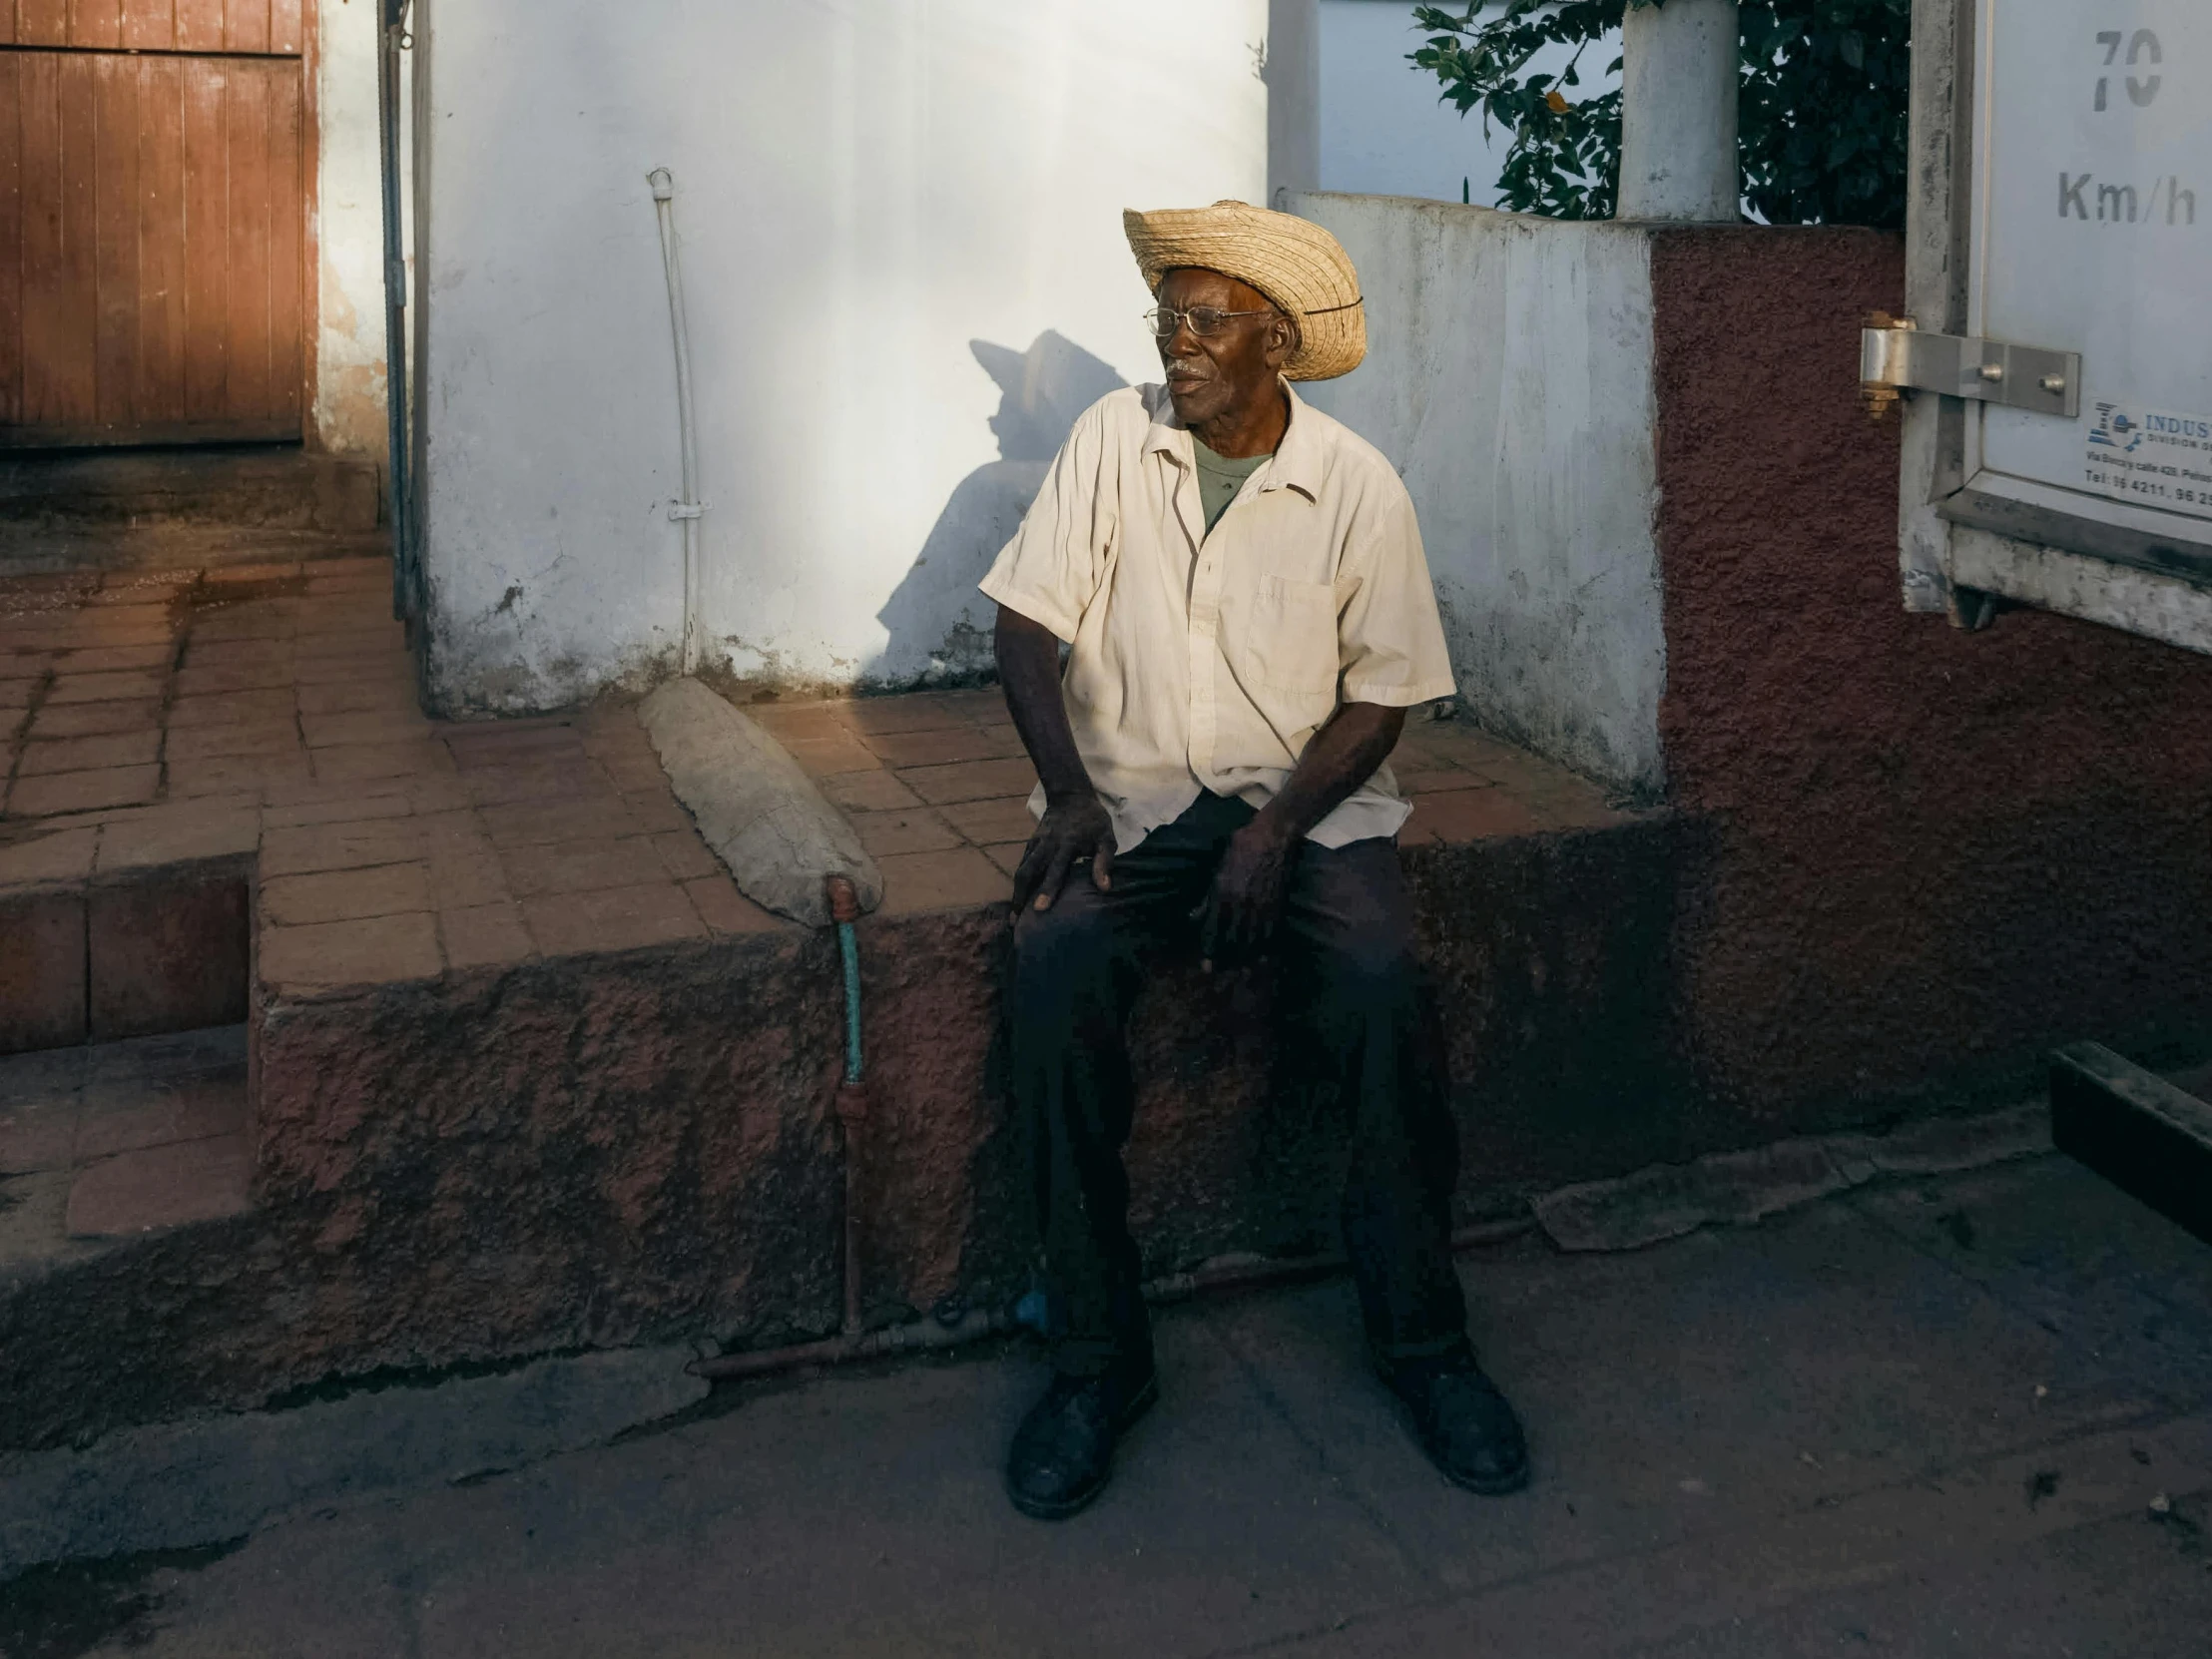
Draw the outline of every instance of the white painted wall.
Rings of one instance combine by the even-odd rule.
[[[1428,37],[1412,26],[1412,0],[1320,0],[1321,75],[1320,184],[1326,191],[1404,196],[1460,202],[1463,182],[1474,205],[1496,205],[1496,180],[1511,143],[1511,132],[1495,127],[1486,136],[1479,110],[1462,118],[1451,105],[1438,102],[1440,87],[1433,75],[1405,61]],[[1579,56],[1579,97],[1601,95],[1619,81],[1605,70],[1619,55],[1618,37],[1591,45]],[[1560,73],[1572,54],[1560,48],[1546,48],[1531,61],[1531,72]]]
[[[1020,513],[1047,457],[1082,404],[1116,381],[1157,372],[1138,314],[1149,301],[1121,237],[1120,210],[1265,195],[1267,0],[636,0],[622,8],[528,0],[421,0],[417,7],[424,530],[435,692],[455,712],[548,708],[665,671],[681,631],[681,540],[665,511],[680,489],[674,370],[649,169],[672,168],[693,336],[703,497],[701,633],[709,661],[785,682],[902,684],[981,666],[992,609],[972,587]]]
[[[383,461],[388,445],[385,393],[385,344],[380,156],[377,101],[377,8],[374,0],[320,0],[316,20],[315,92],[318,151],[316,161],[317,307],[312,425],[320,449]]]
[[[1416,505],[1462,697],[1481,722],[1598,779],[1653,790],[1663,781],[1657,725],[1665,668],[1655,527],[1656,475],[1649,241],[1645,231],[1608,222],[1564,222],[1399,199],[1322,194],[1293,198],[1293,209],[1333,230],[1360,269],[1372,342],[1366,364],[1344,379],[1301,389],[1378,446],[1400,470]]]

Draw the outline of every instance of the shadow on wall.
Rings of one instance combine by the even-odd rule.
[[[970,341],[972,352],[1003,392],[1000,407],[989,423],[1001,457],[974,470],[955,487],[913,563],[876,616],[890,636],[867,679],[876,687],[952,684],[974,679],[990,668],[993,607],[975,588],[1033,501],[1053,458],[1078,416],[1106,393],[1127,384],[1110,365],[1049,328],[1024,351],[982,340]]]

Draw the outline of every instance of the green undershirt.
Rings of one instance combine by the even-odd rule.
[[[1210,532],[1247,479],[1271,458],[1271,453],[1236,459],[1223,457],[1196,438],[1194,432],[1192,439],[1206,532]]]

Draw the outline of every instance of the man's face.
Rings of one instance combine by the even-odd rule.
[[[1208,306],[1223,312],[1259,311],[1261,315],[1231,317],[1213,336],[1199,337],[1185,321],[1159,345],[1166,383],[1181,424],[1191,428],[1227,415],[1234,421],[1274,391],[1277,377],[1295,346],[1295,329],[1256,288],[1213,271],[1185,268],[1168,272],[1157,294],[1160,305],[1182,311]]]

